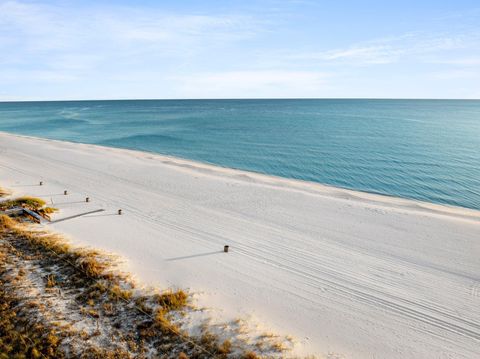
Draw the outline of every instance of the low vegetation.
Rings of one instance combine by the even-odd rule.
[[[37,210],[46,206],[46,202],[43,200],[38,198],[26,196],[7,200],[0,203],[0,208],[6,209],[4,208],[19,207],[24,207],[33,210]]]
[[[19,207],[28,209],[37,213],[44,218],[49,219],[49,215],[57,211],[57,209],[52,207],[47,206],[45,201],[41,199],[33,197],[25,196],[13,199],[10,199],[0,202],[0,211],[4,211],[8,209],[17,208]]]
[[[181,290],[156,293],[137,288],[134,282],[125,275],[118,272],[113,259],[94,250],[73,247],[59,235],[39,229],[29,224],[27,218],[12,218],[0,214],[0,358],[61,358],[65,357],[108,358],[160,357],[171,358],[206,358],[215,357],[255,358],[259,355],[280,356],[285,350],[279,341],[260,346],[259,341],[271,340],[260,336],[255,344],[239,337],[244,335],[240,330],[226,331],[225,327],[215,332],[215,326],[205,325],[194,335],[184,329],[182,320],[193,308],[188,294]],[[26,206],[33,210],[46,209],[44,201],[29,196],[0,202],[0,208],[4,210],[16,206]],[[229,333],[227,339],[222,333]]]

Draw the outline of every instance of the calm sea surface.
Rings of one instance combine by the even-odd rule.
[[[155,152],[231,167],[365,191],[480,209],[480,101],[446,100],[151,100],[133,101],[26,102],[20,103],[0,103],[0,130],[15,133],[64,140]]]

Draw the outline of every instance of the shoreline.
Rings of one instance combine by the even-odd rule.
[[[7,134],[2,132],[0,136],[0,182],[18,193],[45,198],[62,211],[55,219],[60,219],[101,207],[105,212],[50,224],[54,229],[68,236],[75,244],[93,247],[120,255],[128,272],[146,286],[153,285],[191,290],[199,304],[221,322],[243,318],[261,328],[282,335],[291,334],[295,340],[293,355],[317,354],[332,358],[369,358],[373,355],[392,358],[416,357],[435,358],[443,355],[467,358],[479,355],[480,326],[478,241],[480,211],[472,210],[336,188],[318,184],[220,167],[146,152]],[[221,250],[228,243],[231,250],[227,255]],[[123,209],[123,216],[116,215],[118,209]],[[85,204],[86,195],[92,200]]]
[[[427,211],[441,215],[452,215],[460,218],[480,220],[480,209],[471,208],[440,203],[430,202],[417,199],[396,196],[383,193],[372,192],[330,185],[317,182],[273,175],[269,174],[236,168],[221,166],[221,165],[153,152],[110,146],[71,141],[59,140],[0,131],[0,135],[3,135],[48,142],[59,143],[64,143],[85,146],[103,151],[108,150],[121,151],[132,156],[151,156],[167,165],[183,167],[196,171],[209,170],[215,176],[215,173],[232,176],[238,175],[246,178],[250,177],[259,181],[264,184],[282,186],[292,186],[299,190],[308,191],[319,195],[342,196],[348,196],[352,199],[378,202],[381,205],[395,205],[411,209],[416,208],[421,211]]]

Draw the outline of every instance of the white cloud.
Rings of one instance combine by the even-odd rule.
[[[384,45],[374,45],[370,46],[356,46],[345,49],[332,50],[321,53],[316,56],[317,59],[328,61],[337,61],[339,60],[354,61],[358,64],[383,64],[390,63],[396,60],[404,51],[400,49],[395,49],[390,46]]]
[[[445,52],[461,49],[480,48],[480,34],[476,33],[462,34],[450,35],[452,34],[441,34],[431,35],[420,33],[408,33],[401,36],[374,40],[354,44],[348,47],[317,52],[306,52],[287,55],[286,57],[294,60],[317,61],[328,63],[341,63],[359,66],[396,63],[406,59],[410,60],[414,59],[418,60],[426,55],[430,55],[430,61],[434,62],[443,59]],[[438,58],[434,56],[440,54]]]
[[[67,68],[78,67],[79,60],[74,57],[97,58],[91,65],[95,65],[103,57],[105,61],[139,55],[162,57],[176,55],[187,55],[205,48],[251,37],[255,33],[261,30],[261,22],[251,17],[242,15],[203,15],[173,14],[155,9],[151,11],[119,6],[99,7],[73,11],[66,7],[23,3],[15,1],[0,2],[0,63],[21,63],[28,57],[37,56],[38,65],[50,66],[52,62],[60,63],[64,59]]]

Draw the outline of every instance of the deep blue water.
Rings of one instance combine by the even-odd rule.
[[[231,167],[365,191],[480,209],[480,101],[456,100],[326,100],[155,100],[0,103],[0,130],[10,132],[48,138],[150,151]]]

